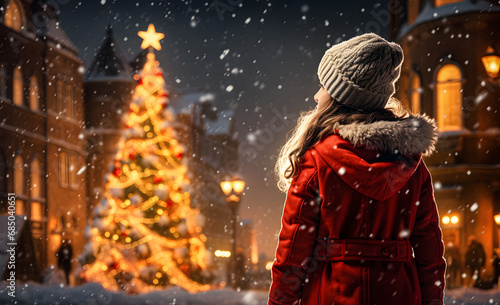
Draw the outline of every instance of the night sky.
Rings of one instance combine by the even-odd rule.
[[[80,52],[80,57],[88,68],[105,35],[108,24],[112,25],[116,42],[127,58],[132,59],[139,51],[142,40],[136,32],[146,30],[149,23],[154,23],[157,32],[165,33],[161,51],[156,51],[157,59],[161,62],[168,91],[189,87],[215,94],[218,109],[232,108],[236,110],[236,124],[241,147],[239,155],[241,166],[240,172],[247,183],[247,189],[241,203],[240,213],[242,217],[252,219],[258,232],[259,252],[267,255],[268,259],[274,258],[285,195],[276,188],[273,169],[279,149],[285,142],[286,135],[293,127],[300,112],[315,107],[314,95],[318,89],[317,67],[325,51],[334,44],[366,32],[374,32],[387,38],[387,3],[367,0],[353,1],[253,1],[249,0],[165,1],[58,0],[60,12],[60,24]]]

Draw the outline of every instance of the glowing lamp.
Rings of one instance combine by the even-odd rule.
[[[240,201],[240,197],[244,191],[245,183],[243,180],[235,178],[237,179],[222,181],[221,180],[220,185],[222,190],[226,196],[226,201],[231,202],[238,202]]]
[[[460,219],[456,216],[452,216],[451,219],[450,218],[452,224],[457,224],[459,220]]]
[[[442,219],[443,224],[449,224],[450,222],[450,217],[448,216],[444,216]]]
[[[499,226],[500,226],[500,213],[495,215],[494,214],[494,219],[496,224]]]
[[[490,77],[494,79],[498,77],[499,76],[500,66],[500,57],[490,45],[486,50],[486,54],[482,57],[482,61],[485,69],[487,73]]]

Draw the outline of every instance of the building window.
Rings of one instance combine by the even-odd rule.
[[[24,96],[23,87],[23,77],[21,67],[20,65],[15,68],[14,67],[13,80],[13,100],[14,104],[19,105],[23,105]]]
[[[415,114],[420,112],[421,110],[421,92],[422,94],[421,83],[420,78],[418,74],[414,72],[413,71],[410,75],[410,100],[412,112]]]
[[[71,118],[74,117],[73,100],[73,89],[72,85],[66,85],[65,98],[65,100],[66,116]]]
[[[462,0],[435,0],[435,7],[438,7],[446,5],[456,3],[464,1]]]
[[[438,127],[440,131],[460,130],[462,127],[462,77],[460,69],[455,64],[447,64],[440,68],[437,74],[436,91],[437,117]]]
[[[6,86],[6,80],[7,76],[5,67],[2,63],[2,65],[0,65],[0,97],[7,97]]]
[[[74,108],[74,90],[73,85],[68,84],[61,80],[57,81],[56,96],[56,112],[61,115],[68,117],[73,118],[75,117]]]
[[[56,111],[58,114],[62,114],[64,111],[64,82],[60,80],[57,81],[56,96]]]
[[[72,155],[71,155],[69,159],[69,184],[74,188],[78,186],[77,175],[77,157]]]
[[[24,163],[23,159],[19,154],[14,159],[14,169],[13,167],[14,175],[14,192],[16,195],[16,215],[25,215],[25,202],[26,182],[24,174]]]
[[[19,31],[24,28],[24,23],[23,12],[21,7],[18,1],[14,0],[10,1],[6,8],[4,16],[4,23],[6,26],[11,28],[17,31]]]
[[[68,168],[68,156],[66,153],[62,152],[60,153],[59,154],[59,179],[61,187],[67,187],[69,183]]]
[[[419,13],[419,4],[420,0],[409,0],[407,6],[408,4],[408,21],[409,25],[412,25],[415,21]]]
[[[41,169],[40,162],[38,159],[34,159],[31,163],[31,194],[31,198],[38,199],[42,197],[41,186],[42,177],[41,176],[42,174]]]
[[[34,111],[39,110],[39,103],[40,97],[38,81],[37,76],[33,75],[30,80],[30,90],[29,99],[30,109]]]

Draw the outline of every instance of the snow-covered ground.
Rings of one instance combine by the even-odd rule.
[[[178,287],[158,292],[132,296],[119,293],[111,293],[102,288],[98,283],[87,283],[83,285],[74,287],[67,287],[63,285],[41,285],[33,283],[25,284],[17,287],[15,299],[7,295],[7,286],[6,282],[0,282],[0,304],[37,305],[110,305],[135,305],[144,304],[159,305],[163,304],[170,305],[267,305],[267,291],[242,291],[238,292],[230,289],[213,290],[201,293],[191,294]],[[445,305],[500,305],[500,290],[483,290],[472,288],[460,288],[446,292]]]

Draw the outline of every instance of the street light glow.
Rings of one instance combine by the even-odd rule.
[[[451,223],[456,224],[457,224],[459,220],[457,216],[452,216],[451,219]]]
[[[448,216],[444,216],[442,219],[443,224],[449,224],[450,222],[450,217]]]

